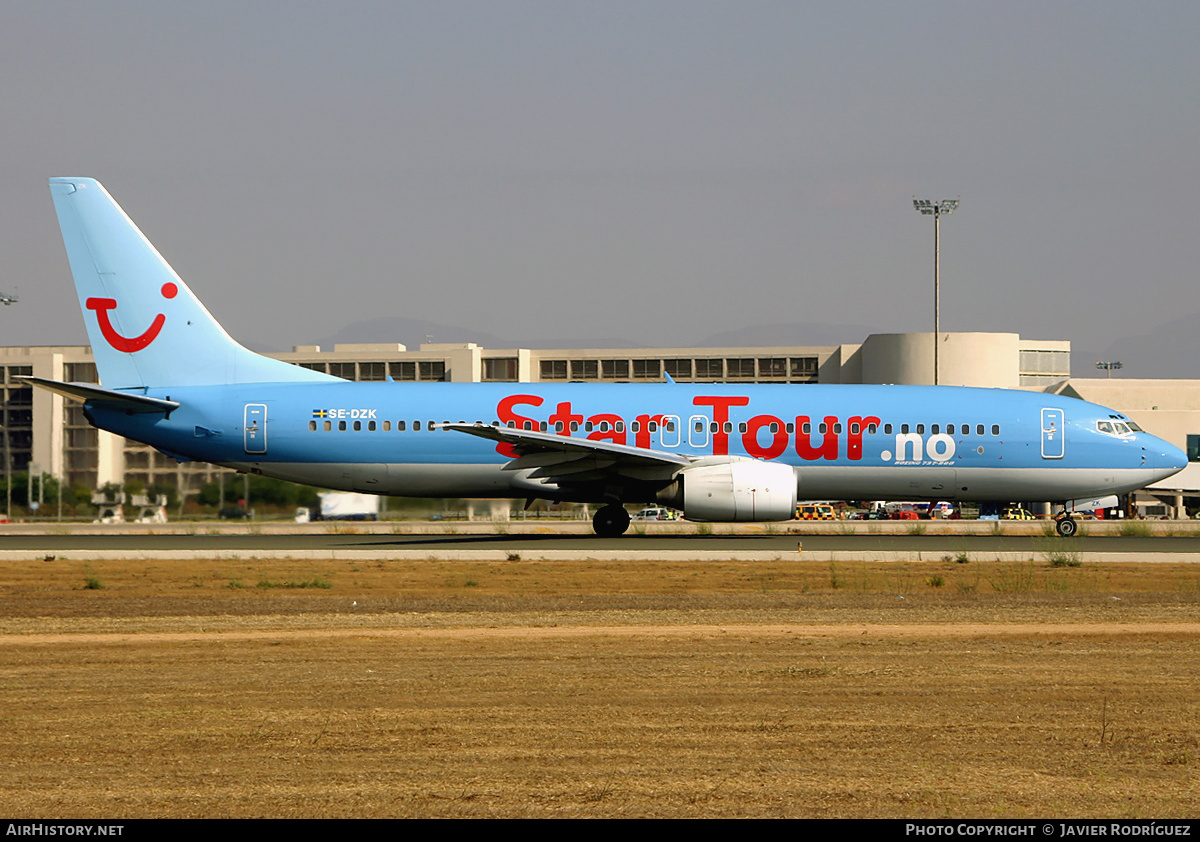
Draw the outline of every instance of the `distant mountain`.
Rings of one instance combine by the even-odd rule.
[[[805,322],[798,323],[749,326],[712,335],[693,343],[698,347],[810,346],[827,346],[862,343],[869,334],[881,332],[878,328],[862,325],[849,325]]]
[[[640,343],[621,337],[503,337],[483,330],[405,317],[385,317],[352,323],[314,343],[326,351],[341,343],[400,343],[415,351],[422,343],[457,343],[474,342],[488,349],[528,348],[539,349],[665,347],[661,342]],[[1162,324],[1151,333],[1114,339],[1101,351],[1076,347],[1072,351],[1072,375],[1078,377],[1104,376],[1094,367],[1097,360],[1121,360],[1124,368],[1113,377],[1138,378],[1200,378],[1200,312]],[[832,346],[844,343],[857,344],[880,329],[874,326],[801,322],[747,326],[680,343],[687,347]]]
[[[484,347],[506,348],[511,346],[503,339],[483,331],[406,317],[383,317],[350,323],[332,335],[315,341],[323,350],[331,350],[335,344],[368,343],[401,343],[411,350],[417,350],[423,343],[459,343],[474,342]]]
[[[589,337],[575,336],[566,338],[502,337],[482,330],[404,317],[384,317],[351,323],[336,332],[314,342],[324,350],[331,350],[335,344],[368,343],[400,343],[415,351],[422,343],[457,343],[474,342],[486,348],[519,348],[544,349],[664,347],[661,343],[640,343],[620,337]],[[750,326],[712,335],[683,345],[691,347],[817,346],[861,342],[875,328],[859,325],[834,325],[819,323],[797,323]]]

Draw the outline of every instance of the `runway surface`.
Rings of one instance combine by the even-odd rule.
[[[314,558],[548,560],[585,559],[673,560],[684,559],[763,559],[802,558],[808,560],[941,560],[945,559],[1016,560],[1048,558],[1055,555],[1077,555],[1081,560],[1200,562],[1200,536],[1123,537],[1114,535],[1086,536],[1069,539],[1034,535],[734,534],[630,534],[614,540],[586,534],[505,534],[492,531],[480,534],[358,534],[348,531],[331,533],[214,534],[184,533],[114,534],[97,531],[76,531],[60,534],[0,534],[0,560],[50,557],[83,559],[116,558]]]

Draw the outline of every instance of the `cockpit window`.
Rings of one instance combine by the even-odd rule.
[[[1097,420],[1097,430],[1103,433],[1116,436],[1125,436],[1141,430],[1136,425],[1131,422],[1119,421],[1116,420],[1110,421]]]

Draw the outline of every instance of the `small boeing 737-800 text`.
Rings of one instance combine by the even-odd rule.
[[[351,382],[254,353],[233,341],[97,180],[53,177],[50,186],[101,384],[29,378],[38,385],[82,402],[94,426],[145,443],[181,460],[201,460],[242,471],[328,488],[398,496],[523,498],[600,504],[593,525],[600,535],[620,535],[629,526],[625,503],[670,505],[699,521],[778,521],[793,518],[798,495],[806,499],[986,501],[1043,500],[1064,505],[1057,521],[1059,534],[1075,533],[1067,501],[1135,490],[1179,471],[1187,461],[1180,449],[1141,430],[1120,412],[1066,397],[1017,390],[891,385],[743,385],[696,383],[604,384]]]

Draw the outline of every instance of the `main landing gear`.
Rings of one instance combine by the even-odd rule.
[[[593,524],[594,530],[598,536],[608,538],[619,537],[627,531],[630,521],[630,516],[623,506],[612,504],[603,507],[597,511],[593,518]]]
[[[1055,528],[1058,535],[1065,538],[1073,537],[1077,533],[1078,525],[1069,512],[1064,512],[1055,517]]]

